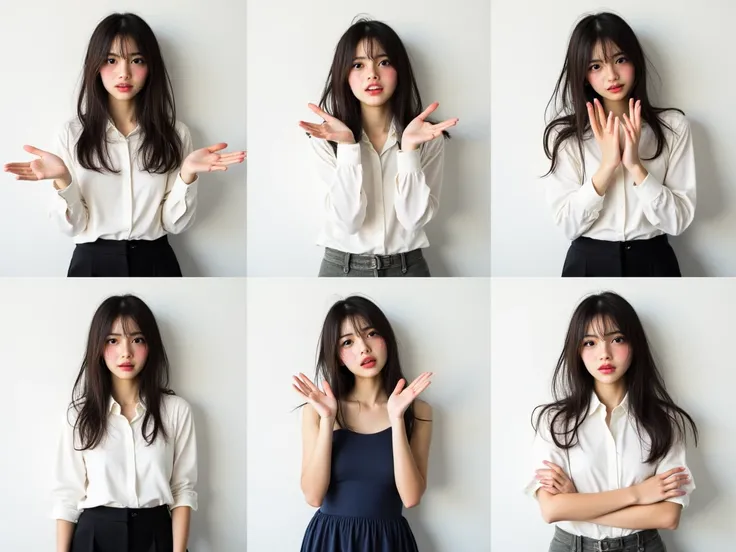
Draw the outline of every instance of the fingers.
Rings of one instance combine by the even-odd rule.
[[[635,119],[635,123],[637,131],[640,132],[641,130],[641,100],[637,100],[635,107],[635,113],[634,111]]]
[[[334,396],[333,392],[329,383],[325,380],[323,383],[323,386],[324,392],[327,397],[334,398]]]
[[[604,111],[602,104],[596,97],[593,102],[595,106],[599,124],[601,128],[605,127],[606,125],[607,118]]]
[[[589,122],[595,138],[598,140],[601,138],[601,128],[599,124],[597,116],[592,103],[588,102],[586,104],[588,114]]]
[[[661,480],[665,480],[673,475],[681,473],[685,471],[685,467],[677,467],[669,470],[661,474],[658,475]]]
[[[226,148],[228,144],[224,143],[218,143],[204,148],[211,153],[216,153],[214,152],[220,151]]]
[[[432,130],[436,131],[437,135],[441,132],[456,125],[459,120],[458,118],[453,118],[434,125]]]
[[[626,143],[629,144],[636,144],[636,136],[631,121],[628,116],[624,112],[623,117],[623,126],[625,135]]]
[[[423,121],[424,120],[433,112],[436,110],[439,105],[439,103],[438,102],[434,102],[427,107],[417,118],[418,118]]]
[[[561,467],[554,463],[547,461],[543,461],[543,464],[547,466],[551,470],[559,474],[562,474],[566,476],[565,472],[564,471]]]
[[[328,114],[317,105],[315,104],[309,103],[308,105],[309,109],[313,111],[314,113],[318,115],[326,121],[332,117]]]
[[[620,120],[617,116],[614,118],[612,132],[613,133],[613,137],[616,147],[619,147],[620,143]]]
[[[47,152],[30,145],[24,145],[23,148],[25,151],[34,155],[41,156],[42,156],[48,153]]]
[[[609,135],[613,132],[615,121],[614,115],[612,111],[610,111],[606,121],[606,131]]]
[[[398,381],[396,386],[392,394],[396,395],[400,394],[404,387],[406,383],[406,380],[402,378]]]

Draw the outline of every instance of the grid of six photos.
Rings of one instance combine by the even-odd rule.
[[[736,480],[727,463],[736,453],[727,406],[734,377],[728,368],[729,303],[736,300],[736,263],[727,252],[730,201],[727,98],[709,93],[732,80],[709,52],[726,44],[726,19],[711,21],[713,10],[734,10],[726,0],[703,4],[571,1],[563,5],[502,0],[296,2],[136,0],[58,3],[41,0],[0,17],[0,40],[9,56],[0,135],[0,175],[8,209],[2,219],[0,281],[2,375],[9,388],[0,459],[0,550],[75,552],[469,552],[538,551],[703,552],[728,549],[735,536]]]

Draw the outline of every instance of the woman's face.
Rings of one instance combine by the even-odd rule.
[[[381,45],[375,41],[369,44],[366,40],[362,40],[357,47],[354,55],[353,64],[348,76],[348,82],[353,94],[360,102],[362,106],[375,107],[380,107],[390,100],[397,86],[397,72]],[[372,59],[367,53],[372,53]]]
[[[365,319],[359,318],[355,319],[355,325],[350,318],[346,318],[341,325],[338,347],[339,359],[344,366],[357,377],[373,377],[379,374],[386,364],[387,356],[387,349],[385,340],[377,332]]]
[[[620,101],[627,100],[633,87],[635,75],[635,69],[633,64],[617,45],[609,42],[604,49],[603,44],[599,41],[593,50],[587,70],[587,80],[593,90],[605,100],[612,101]]]
[[[131,101],[145,85],[148,74],[148,68],[146,61],[140,53],[136,42],[129,38],[118,37],[112,43],[108,54],[100,69],[100,76],[104,87],[110,96],[119,101]]]
[[[580,354],[586,369],[593,376],[597,385],[602,384],[606,385],[615,384],[622,380],[631,365],[631,348],[626,337],[613,321],[596,318],[587,326],[580,348]]]
[[[114,323],[106,339],[104,350],[104,361],[113,376],[123,380],[131,380],[136,378],[144,368],[148,354],[148,347],[145,338],[136,324],[131,320],[126,320],[124,325],[122,318],[118,318]]]

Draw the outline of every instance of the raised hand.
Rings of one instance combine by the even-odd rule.
[[[629,114],[624,114],[623,117],[624,122],[623,126],[625,135],[625,144],[622,158],[622,162],[627,170],[631,171],[641,164],[639,153],[639,146],[641,134],[641,100],[636,101],[632,98],[629,103]]]
[[[292,385],[297,392],[314,408],[321,418],[334,420],[337,413],[337,401],[327,381],[323,382],[324,391],[322,391],[316,386],[312,382],[309,378],[302,373],[297,376],[293,376],[293,381]]]
[[[442,131],[456,125],[459,120],[458,118],[452,118],[436,124],[430,123],[425,119],[440,106],[438,102],[434,102],[419,115],[411,121],[403,131],[401,139],[401,150],[408,151],[416,150],[421,144],[429,141],[441,135]]]
[[[657,503],[667,499],[682,496],[687,493],[680,488],[690,482],[689,476],[685,471],[685,467],[678,467],[663,473],[654,475],[643,482],[635,486],[638,492],[638,505],[647,505]]]
[[[406,380],[402,378],[397,384],[393,392],[388,399],[387,407],[389,418],[392,423],[403,419],[403,415],[409,406],[430,384],[433,373],[429,372],[424,372],[411,383],[408,387],[404,388],[406,384]]]
[[[54,154],[34,147],[26,144],[23,149],[27,152],[39,157],[29,162],[17,162],[5,164],[2,170],[16,175],[16,180],[30,181],[51,180],[58,180],[63,182],[67,185],[71,182],[71,177],[67,167],[62,159]]]
[[[545,461],[543,462],[547,469],[541,469],[536,471],[536,477],[542,485],[542,488],[551,494],[577,493],[574,483],[570,479],[561,467],[551,462]]]
[[[226,143],[219,143],[192,151],[184,160],[181,171],[182,178],[185,182],[190,183],[194,180],[196,174],[206,172],[223,171],[227,170],[228,166],[234,164],[243,162],[247,154],[245,151],[241,151],[226,153],[219,153],[228,146]]]
[[[594,101],[594,105],[589,102],[586,104],[591,128],[602,155],[602,165],[608,169],[612,170],[619,166],[621,161],[620,134],[619,136],[620,122],[619,118],[614,116],[612,112],[606,117],[603,107],[597,97]]]
[[[322,139],[335,142],[339,144],[355,144],[355,137],[349,127],[339,120],[327,113],[318,106],[310,103],[308,107],[325,121],[321,124],[317,124],[300,121],[299,126],[311,136]]]

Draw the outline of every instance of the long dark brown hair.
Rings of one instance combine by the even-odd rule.
[[[616,46],[633,65],[635,74],[629,97],[641,101],[641,117],[651,128],[656,139],[656,149],[653,155],[645,160],[655,159],[661,155],[666,144],[664,129],[675,132],[661,117],[662,112],[673,110],[683,113],[680,109],[655,107],[651,104],[647,91],[647,59],[633,29],[619,16],[612,13],[603,12],[583,17],[577,24],[570,38],[564,64],[553,93],[547,105],[547,111],[552,113],[552,119],[545,128],[543,139],[544,151],[551,163],[546,176],[554,172],[557,166],[560,149],[568,138],[575,140],[580,156],[583,161],[583,141],[592,135],[586,104],[597,98],[603,104],[603,99],[590,85],[587,79],[588,70],[596,45],[600,43],[606,60],[613,54],[612,48]],[[585,168],[583,163],[581,182],[585,180]]]
[[[135,114],[142,133],[142,142],[139,152],[142,169],[150,173],[165,174],[178,169],[182,162],[183,154],[182,140],[176,131],[176,111],[171,82],[162,57],[158,42],[152,30],[142,18],[132,13],[114,13],[102,20],[95,29],[90,40],[85,58],[82,84],[77,103],[77,114],[83,129],[76,146],[76,156],[81,166],[92,171],[116,173],[120,170],[112,166],[107,144],[106,131],[109,118],[108,104],[109,95],[103,85],[100,75],[100,69],[106,61],[112,45],[116,39],[129,39],[135,42],[148,68],[146,82],[135,98]]]
[[[336,47],[331,68],[319,104],[322,109],[348,126],[352,132],[355,140],[359,142],[362,132],[361,104],[351,90],[348,80],[357,46],[365,40],[366,55],[371,59],[382,48],[397,73],[397,83],[396,88],[390,100],[391,111],[397,122],[397,132],[400,137],[407,125],[423,111],[421,98],[406,48],[394,30],[385,23],[364,18],[360,18],[342,35]],[[449,132],[443,131],[444,137],[449,138]],[[337,149],[337,144],[332,143],[333,148]]]
[[[70,410],[76,411],[75,429],[82,450],[94,449],[106,435],[109,404],[112,388],[112,375],[104,360],[104,351],[107,339],[116,320],[121,319],[124,328],[137,325],[148,346],[148,355],[145,365],[137,377],[140,397],[146,408],[141,428],[145,440],[150,446],[159,435],[167,440],[167,434],[161,415],[163,396],[175,394],[169,388],[169,363],[155,317],[149,307],[138,297],[132,295],[110,296],[96,310],[90,326],[85,356],[74,385]]]
[[[536,432],[541,423],[549,424],[549,432],[555,445],[562,449],[570,449],[578,443],[577,432],[587,415],[594,387],[594,377],[587,371],[581,356],[581,347],[590,324],[598,322],[606,325],[606,331],[620,331],[631,347],[631,364],[624,377],[627,390],[630,409],[634,416],[640,437],[644,431],[651,442],[646,462],[654,463],[666,456],[676,439],[685,442],[687,426],[691,427],[696,444],[699,437],[696,424],[687,412],[676,405],[667,391],[663,378],[654,361],[644,329],[635,310],[624,298],[611,291],[586,297],[575,309],[569,325],[563,349],[557,362],[553,377],[552,390],[554,402],[537,407],[532,416],[532,424]]]
[[[387,354],[386,364],[378,376],[381,380],[381,387],[387,397],[391,395],[399,381],[404,377],[399,359],[398,344],[393,330],[386,316],[372,301],[360,296],[351,296],[336,302],[327,313],[320,335],[317,355],[316,380],[322,379],[328,382],[337,400],[337,410],[336,421],[340,428],[350,429],[344,417],[342,402],[347,399],[355,384],[355,377],[339,358],[341,329],[342,323],[349,319],[356,331],[360,331],[363,321],[383,338],[386,344]],[[412,402],[403,415],[408,438],[411,437],[415,421],[414,406]]]

